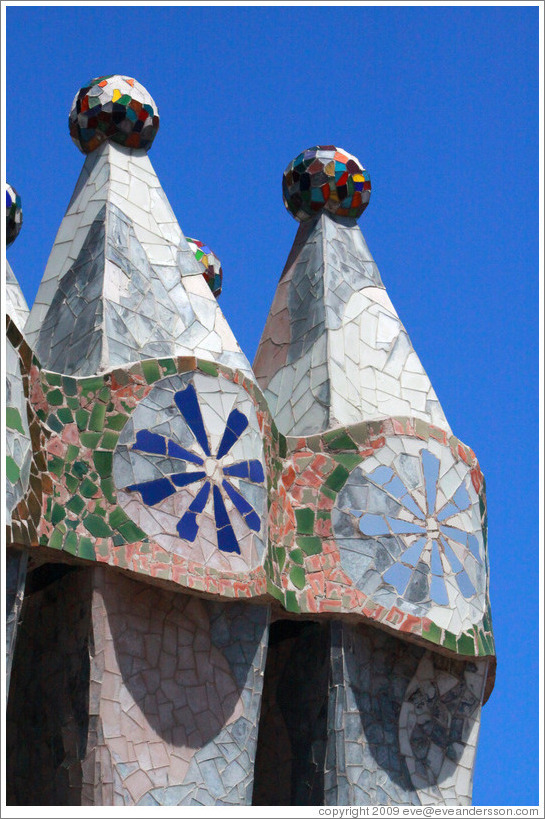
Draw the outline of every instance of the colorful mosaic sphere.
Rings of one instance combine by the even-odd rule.
[[[20,197],[16,190],[10,185],[6,183],[6,246],[10,246],[16,239],[20,231],[23,220],[23,216]]]
[[[156,104],[145,88],[133,78],[120,75],[108,75],[92,79],[78,91],[74,99],[69,117],[69,130],[73,141],[84,154],[88,154],[100,146],[105,140],[109,139],[128,148],[149,150],[159,127],[159,117]]]
[[[343,150],[330,145],[328,146],[315,146],[302,152],[288,165],[283,176],[283,200],[288,211],[299,221],[306,221],[314,217],[323,210],[339,216],[358,218],[363,213],[369,202],[371,191],[370,177],[357,158]]]
[[[211,249],[202,242],[193,238],[186,237],[188,243],[197,261],[203,266],[203,275],[216,299],[220,294],[222,289],[222,269],[220,261]]]

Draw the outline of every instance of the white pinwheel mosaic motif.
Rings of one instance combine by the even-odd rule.
[[[478,497],[472,484],[469,467],[454,456],[449,448],[431,440],[424,447],[421,441],[409,438],[396,438],[353,470],[337,499],[332,515],[333,528],[340,552],[342,565],[358,587],[382,605],[394,605],[417,616],[427,616],[438,625],[456,633],[469,627],[482,618],[486,602],[486,561]]]
[[[226,379],[198,373],[189,373],[162,379],[137,407],[121,434],[114,458],[114,477],[119,503],[140,528],[166,549],[210,568],[233,571],[244,571],[260,564],[266,537],[266,494],[262,439],[253,402],[243,388]]]

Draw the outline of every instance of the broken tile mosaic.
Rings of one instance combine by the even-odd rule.
[[[74,98],[69,116],[69,128],[72,139],[78,148],[85,154],[90,153],[108,139],[128,148],[149,150],[159,128],[159,118],[157,106],[145,88],[133,78],[121,75],[107,75],[92,79],[81,88]]]
[[[282,188],[285,207],[297,220],[302,222],[311,219],[324,209],[339,216],[358,218],[366,208],[370,198],[371,186],[369,173],[364,169],[357,158],[341,149],[331,146],[315,146],[302,152],[289,164],[284,172]]]
[[[6,183],[6,246],[10,246],[16,239],[22,227],[23,215],[20,195],[17,192],[12,186]]]
[[[108,805],[248,805],[253,804],[469,805],[480,711],[494,684],[495,660],[488,588],[487,517],[484,479],[474,452],[453,436],[437,397],[390,299],[356,220],[370,200],[370,176],[354,156],[327,144],[301,152],[282,179],[285,207],[301,222],[267,320],[252,370],[217,303],[222,275],[219,260],[203,242],[185,238],[146,153],[159,125],[156,103],[133,78],[112,75],[94,79],[77,93],[70,116],[70,134],[87,158],[60,227],[30,314],[12,270],[8,265],[7,464],[9,610],[7,670],[12,672],[8,710],[9,785],[12,803]]]
[[[209,247],[197,239],[186,237],[187,241],[197,260],[204,268],[203,275],[213,294],[216,298],[221,294],[222,286],[222,279],[223,275],[220,260]]]

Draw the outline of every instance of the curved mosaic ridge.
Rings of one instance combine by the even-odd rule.
[[[166,548],[216,568],[245,568],[259,565],[264,548],[266,495],[262,443],[256,412],[246,392],[236,384],[202,374],[190,373],[161,380],[138,406],[122,432],[114,457],[113,472],[120,505],[143,530]]]
[[[252,598],[266,595],[266,578],[262,563],[267,539],[267,485],[281,470],[277,457],[278,434],[271,421],[263,396],[253,381],[227,367],[191,357],[142,361],[92,377],[78,378],[45,371],[33,356],[28,398],[35,417],[36,476],[13,515],[8,542],[62,552],[66,557],[106,563],[143,576],[158,578],[172,588],[186,588],[226,598]],[[209,493],[203,508],[189,508],[206,487]],[[35,485],[42,489],[38,498],[33,495]]]
[[[377,624],[400,636],[406,634],[464,656],[482,657],[495,655],[488,596],[488,562],[486,552],[486,504],[484,479],[473,451],[444,430],[414,418],[398,417],[347,426],[304,438],[287,437],[282,473],[271,494],[269,526],[271,549],[264,566],[270,579],[268,589],[288,611],[318,615],[352,615]],[[491,662],[487,692],[492,688],[495,663]]]

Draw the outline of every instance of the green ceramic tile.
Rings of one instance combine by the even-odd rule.
[[[279,455],[282,459],[286,456],[287,450],[287,444],[286,437],[280,434],[279,435],[278,445],[279,449]]]
[[[299,589],[303,589],[306,584],[306,579],[305,572],[303,568],[299,566],[296,566],[291,569],[289,576],[292,583]]]
[[[63,379],[63,391],[66,396],[73,396],[77,395],[77,383],[76,379],[70,377],[64,376]]]
[[[146,536],[144,532],[134,523],[129,520],[118,527],[119,531],[121,532],[128,542],[132,542],[144,539]]]
[[[66,399],[66,403],[68,407],[69,407],[73,410],[77,410],[80,406],[79,402],[79,398],[75,397],[68,396]]]
[[[80,492],[83,497],[88,498],[92,498],[96,494],[98,489],[97,485],[90,480],[86,477],[82,482],[80,488]]]
[[[300,608],[298,604],[297,599],[295,592],[291,591],[285,591],[284,605],[287,611],[292,612],[300,612]]]
[[[445,631],[443,642],[443,647],[456,651],[457,646],[456,645],[456,636],[452,633],[446,630]]]
[[[300,565],[304,565],[304,556],[301,550],[297,547],[289,551],[289,555],[292,562]]]
[[[122,545],[126,542],[124,537],[119,533],[116,533],[113,537],[113,545],[117,547]]]
[[[101,437],[101,432],[81,432],[80,439],[83,445],[84,446],[90,449],[94,449],[98,444]]]
[[[112,528],[117,529],[119,525],[128,521],[129,519],[124,511],[119,506],[109,513],[109,524]]]
[[[218,376],[218,368],[214,363],[199,359],[197,361],[197,365],[201,371],[209,375],[214,376]]]
[[[56,549],[61,549],[64,537],[65,531],[61,527],[57,527],[53,532],[50,537],[47,545],[51,548]]]
[[[114,483],[112,478],[108,478],[102,479],[101,484],[102,491],[107,500],[111,503],[116,503],[117,501]]]
[[[267,590],[270,595],[276,599],[282,602],[284,601],[284,596],[282,590],[277,587],[270,578],[267,578]]]
[[[113,456],[112,452],[106,452],[102,450],[96,450],[93,454],[93,460],[98,473],[101,478],[109,477],[112,472],[112,464]]]
[[[52,431],[59,433],[64,429],[63,425],[55,415],[50,414],[47,419],[47,424]]]
[[[474,640],[471,636],[466,634],[462,634],[457,641],[457,649],[460,654],[471,655],[475,655],[475,644]]]
[[[159,364],[163,371],[162,375],[165,376],[176,374],[177,371],[175,363],[172,359],[159,359]]]
[[[326,497],[331,500],[335,501],[337,497],[337,492],[334,491],[328,487],[324,485],[322,485],[321,489],[321,493]]]
[[[71,554],[76,555],[78,550],[78,538],[75,532],[72,531],[68,533],[64,542],[63,549]]]
[[[55,526],[59,523],[65,518],[66,512],[64,507],[59,504],[55,503],[52,510],[51,517],[51,521]]]
[[[337,492],[343,487],[349,475],[349,471],[343,466],[339,464],[325,482],[325,486],[334,491]]]
[[[90,430],[97,432],[101,432],[103,429],[106,411],[106,405],[98,402],[93,408],[89,422],[88,426]]]
[[[128,418],[129,417],[122,414],[118,414],[110,416],[106,419],[106,426],[107,428],[120,431],[124,426]]]
[[[64,460],[59,457],[55,456],[50,456],[48,463],[48,468],[50,472],[52,472],[59,477],[61,476],[64,470]]]
[[[95,392],[101,389],[104,384],[104,380],[103,377],[97,376],[95,377],[87,378],[80,380],[81,388],[81,393],[87,397],[91,392]]]
[[[345,430],[334,430],[323,435],[324,442],[328,447],[329,449],[344,450],[354,450],[359,448],[350,437]]]
[[[119,437],[118,433],[106,430],[102,436],[101,445],[103,449],[107,449],[112,450],[117,446],[118,439]]]
[[[105,385],[98,391],[97,397],[100,401],[106,404],[110,401],[111,391],[109,387]]]
[[[81,409],[76,410],[75,415],[77,426],[80,431],[86,431],[89,419],[89,413],[87,410],[79,408]]]
[[[66,507],[68,510],[78,515],[79,515],[81,511],[85,508],[85,502],[78,496],[74,496],[67,502]]]
[[[315,517],[314,512],[310,509],[296,509],[295,513],[297,525],[297,532],[301,534],[307,534],[312,535],[314,531],[314,523]]]
[[[19,432],[24,434],[24,430],[20,413],[16,408],[12,407],[6,407],[6,424],[8,428],[19,431]]]
[[[279,568],[281,572],[285,563],[286,555],[286,551],[284,547],[275,547],[274,551],[277,563]]]
[[[62,376],[57,373],[50,373],[45,373],[45,378],[48,384],[54,386],[61,386],[62,382]]]
[[[57,414],[60,421],[64,424],[68,424],[73,422],[74,418],[72,411],[69,408],[63,407],[58,410]]]
[[[92,542],[89,538],[85,536],[80,536],[79,541],[77,553],[79,557],[92,560],[96,558],[95,554],[95,550]]]
[[[297,543],[299,547],[306,555],[310,555],[319,554],[322,552],[322,543],[320,538],[315,536],[311,537],[305,536],[297,536]]]
[[[85,527],[93,536],[106,538],[112,535],[111,529],[101,517],[95,514],[89,514],[84,518],[83,523]]]
[[[335,461],[345,467],[350,472],[356,466],[361,463],[362,459],[360,455],[347,453],[348,454],[342,454],[334,455],[333,457]]]
[[[79,460],[74,462],[71,468],[71,473],[78,478],[82,478],[86,475],[89,470],[89,465],[85,461]]]
[[[424,632],[424,636],[429,640],[437,644],[441,644],[442,629],[432,622],[431,622],[428,630]]]
[[[9,481],[14,485],[20,476],[20,470],[18,466],[12,457],[8,455],[6,458],[6,475]]]
[[[67,462],[72,462],[76,458],[79,453],[79,448],[75,445],[69,443],[67,450],[65,458]]]
[[[161,376],[161,372],[159,366],[157,362],[153,360],[141,361],[143,373],[147,383],[150,384],[155,383]]]
[[[47,393],[47,400],[50,406],[61,406],[64,402],[64,397],[62,392],[58,389],[54,389]]]

